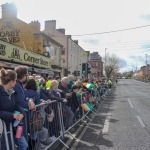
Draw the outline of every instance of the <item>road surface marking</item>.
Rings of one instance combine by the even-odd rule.
[[[102,132],[103,133],[107,133],[109,128],[109,121],[111,117],[109,115],[105,120],[104,126]]]
[[[71,150],[75,150],[75,149],[77,146],[79,142],[80,141],[82,140],[80,140],[85,133],[88,128],[88,126],[85,126],[85,127],[82,132],[79,136],[79,137],[75,139],[79,139],[77,140],[79,141],[75,140],[75,143],[72,145]],[[79,133],[82,126],[82,125],[77,129],[77,132],[76,130],[75,135],[77,135]],[[70,145],[70,144],[72,141],[73,140],[69,139],[66,144],[69,145]],[[92,122],[94,118],[96,115],[93,115],[95,116],[91,119],[91,123]],[[62,150],[66,150],[65,146],[64,148],[63,146]],[[95,145],[91,143],[90,143],[91,146]],[[103,103],[103,102],[99,105],[101,106]],[[81,123],[83,124],[85,123]],[[83,144],[83,141],[82,142]],[[89,142],[88,141],[88,143],[89,143]],[[87,143],[86,142],[86,144],[87,144]]]
[[[77,135],[80,131],[83,125],[80,125],[80,126],[75,132],[73,136],[75,137],[75,135]],[[70,145],[72,141],[73,137],[72,136],[68,136],[71,138],[67,141],[66,145]],[[66,147],[63,147],[62,150],[66,150]],[[86,126],[83,131],[88,128]],[[83,122],[82,124],[84,124]]]
[[[141,118],[139,117],[141,116],[137,116],[137,118],[143,128],[145,127],[145,125]]]
[[[88,143],[90,142],[83,141],[79,139],[77,139],[76,142],[78,143],[79,142],[86,145],[92,147],[90,146],[94,146],[94,144],[92,143]],[[72,150],[75,148],[76,147],[72,148]],[[75,146],[74,144],[73,146]]]
[[[130,100],[131,99],[128,99],[129,105],[130,103],[131,108],[134,108]]]
[[[90,124],[88,125],[99,127],[101,128],[103,126],[99,124],[88,123]]]
[[[87,125],[83,130],[82,132],[73,145],[71,149],[71,150],[75,150],[79,142],[83,143],[87,145],[88,143],[88,146],[93,146],[94,144],[80,140],[85,133],[87,129]]]

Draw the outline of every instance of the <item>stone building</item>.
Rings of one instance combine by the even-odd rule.
[[[93,78],[99,78],[103,76],[103,64],[102,57],[97,53],[99,52],[92,52],[94,53],[90,53],[90,58],[89,62],[91,66],[91,72],[90,77]]]
[[[2,17],[0,20],[0,33],[1,47],[6,46],[6,49],[7,53],[11,53],[10,52],[14,54],[14,58],[10,60],[12,64],[13,61],[15,63],[26,64],[36,69],[36,67],[39,69],[43,69],[43,72],[47,72],[46,73],[50,72],[57,75],[60,75],[61,69],[61,64],[59,60],[60,60],[62,45],[47,35],[43,32],[40,31],[40,23],[37,21],[32,21],[32,22],[28,24],[21,20],[17,18],[17,9],[14,3],[6,3],[1,6],[2,8]],[[24,60],[25,56],[24,55],[25,52],[29,54],[27,56],[31,58],[26,61]],[[16,54],[17,56],[17,53],[21,55],[22,59],[18,60],[15,55]],[[45,61],[46,61],[48,65],[40,65],[40,60],[44,62]],[[8,58],[5,57],[0,54],[0,58],[4,58],[2,59],[8,61]],[[9,47],[9,51],[8,49],[7,47]]]
[[[77,40],[72,40],[72,39],[71,35],[66,35],[65,33],[65,29],[56,29],[56,20],[47,20],[49,21],[45,21],[45,27],[43,32],[48,35],[52,38],[58,42],[62,45],[63,45],[63,49],[61,49],[61,65],[63,69],[62,75],[65,76],[67,76],[69,74],[73,74],[75,70],[76,71],[80,71],[81,73],[81,67],[83,62],[87,62],[88,60],[88,55],[84,54],[86,53],[84,49],[80,46],[79,45]],[[81,77],[81,74],[80,75]]]

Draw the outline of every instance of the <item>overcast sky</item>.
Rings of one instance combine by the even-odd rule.
[[[150,26],[145,25],[150,25],[150,0],[0,0],[0,5],[8,2],[15,2],[18,9],[18,18],[28,23],[32,21],[37,20],[41,23],[41,30],[43,30],[45,20],[56,20],[56,28],[66,28],[66,35],[74,35],[72,40],[78,40],[81,47],[91,52],[97,51],[102,57],[105,55],[105,48],[107,53],[111,53],[115,54],[120,58],[120,62],[121,72],[126,71],[140,69],[141,66],[145,65],[146,59],[147,57],[147,61],[150,65]],[[138,28],[130,30],[118,31],[119,30],[133,28],[135,27],[142,27]],[[114,30],[116,32],[110,32]],[[142,26],[147,26],[143,28]]]

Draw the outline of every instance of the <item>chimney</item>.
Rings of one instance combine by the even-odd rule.
[[[67,35],[67,37],[71,39],[73,37],[71,35]]]
[[[39,31],[40,31],[40,23],[37,21],[31,21],[31,23],[29,23],[30,26],[35,29]]]
[[[56,30],[63,34],[65,35],[65,29],[63,28],[62,29],[58,29]]]
[[[17,18],[17,8],[15,4],[13,3],[8,3],[1,5],[2,9],[2,18]]]
[[[78,40],[74,40],[74,41],[78,46]]]
[[[45,21],[45,24],[44,33],[49,34],[55,35],[54,34],[54,33],[56,29],[56,20],[49,20]]]

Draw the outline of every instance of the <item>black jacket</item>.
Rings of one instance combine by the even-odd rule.
[[[15,111],[19,111],[20,113],[24,114],[24,112],[22,108],[16,103],[16,92],[12,92],[11,97],[9,97],[8,93],[5,91],[3,86],[1,84],[0,86],[0,118],[6,122],[6,123],[10,123],[13,122],[14,118],[13,119],[13,115]]]
[[[76,93],[73,92],[72,95],[70,105],[72,110],[74,110],[78,108],[79,107],[79,103],[77,98]]]

